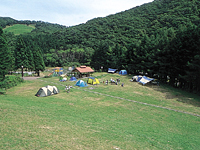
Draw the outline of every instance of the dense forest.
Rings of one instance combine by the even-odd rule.
[[[0,17],[0,26],[4,28],[9,25],[20,24],[24,24],[28,25],[32,24],[36,27],[32,32],[18,36],[11,33],[3,33],[7,41],[7,46],[11,54],[13,54],[11,58],[12,62],[10,69],[18,69],[17,64],[22,64],[27,68],[35,70],[35,66],[31,65],[34,60],[34,55],[38,55],[37,59],[40,57],[42,65],[38,67],[37,71],[44,68],[44,66],[59,66],[84,65],[89,65],[98,71],[102,65],[106,71],[109,68],[125,69],[131,74],[138,74],[138,72],[148,73],[152,78],[155,74],[162,82],[167,82],[171,85],[192,91],[200,91],[200,81],[197,76],[200,76],[200,30],[199,26],[200,22],[200,0],[155,0],[152,2],[136,7],[129,10],[102,18],[95,18],[77,26],[68,27],[41,21],[18,21],[11,18]],[[27,62],[22,62],[21,58],[19,58],[21,50],[27,58],[22,58]]]

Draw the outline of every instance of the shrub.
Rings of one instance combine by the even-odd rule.
[[[52,76],[53,75],[47,76],[47,75],[43,77],[45,78],[51,78]]]
[[[0,89],[8,89],[12,87],[17,86],[17,84],[24,82],[23,81],[23,79],[21,77],[17,76],[8,76],[1,82],[0,83]]]

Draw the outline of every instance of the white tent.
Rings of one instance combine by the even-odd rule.
[[[40,88],[36,94],[35,95],[35,96],[42,97],[49,96],[54,94],[58,94],[59,93],[59,89],[58,91],[57,87],[53,86],[46,85],[48,86]]]
[[[138,76],[133,76],[132,79],[132,81],[137,81],[137,82],[143,77],[140,75],[136,75]]]

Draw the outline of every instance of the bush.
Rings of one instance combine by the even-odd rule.
[[[12,87],[17,86],[17,84],[24,82],[23,81],[23,79],[21,77],[17,76],[8,76],[1,82],[0,83],[0,89],[8,89]]]
[[[45,78],[51,78],[52,76],[53,75],[47,76],[47,75],[43,77]]]

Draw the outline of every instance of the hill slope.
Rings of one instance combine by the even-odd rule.
[[[76,32],[81,39],[82,40],[87,39],[83,42],[92,41],[93,37],[99,40],[103,40],[107,39],[113,42],[122,43],[126,44],[127,43],[132,43],[133,41],[137,41],[146,35],[150,36],[158,33],[159,35],[160,30],[166,30],[171,28],[176,31],[181,27],[188,26],[189,24],[193,24],[198,25],[200,22],[199,13],[200,7],[199,1],[173,0],[167,1],[169,0],[162,0],[158,1],[155,1],[123,12],[103,18],[96,18],[87,22],[88,23],[84,24],[70,28],[66,30],[67,34],[72,36],[74,41],[75,36],[74,36],[72,31]]]
[[[155,0],[153,2],[136,7],[129,10],[102,18],[97,18],[90,20],[86,23],[71,27],[66,27],[54,24],[43,22],[20,21],[20,23],[27,24],[36,24],[35,28],[30,34],[26,34],[22,36],[26,46],[30,46],[42,49],[46,66],[67,66],[84,64],[82,65],[90,65],[98,70],[102,66],[106,69],[110,67],[121,69],[127,69],[129,73],[147,72],[151,75],[158,74],[165,79],[162,80],[167,81],[167,76],[171,76],[170,84],[174,85],[178,82],[184,83],[179,85],[183,88],[188,88],[191,90],[195,89],[200,90],[200,83],[195,80],[200,73],[193,68],[200,68],[199,64],[200,60],[199,48],[200,30],[199,32],[200,16],[200,1],[196,0]],[[16,20],[11,20],[7,18],[7,23],[12,23]],[[13,39],[12,35],[9,35],[8,39]]]
[[[84,24],[76,25],[78,26],[67,27],[56,24],[51,24],[46,22],[36,21],[17,21],[13,19],[9,18],[0,18],[0,24],[2,27],[6,25],[18,23],[22,24],[36,24],[36,28],[32,33],[43,34],[49,34],[53,33],[53,37],[57,36],[60,37],[56,40],[65,39],[61,44],[67,50],[69,44],[76,45],[89,46],[94,48],[95,44],[100,41],[108,40],[110,44],[114,43],[125,44],[132,43],[133,41],[137,42],[142,39],[145,35],[150,36],[158,34],[162,34],[162,31],[173,30],[176,32],[180,28],[186,27],[191,24],[198,25],[200,22],[200,2],[196,0],[189,1],[187,0],[156,0],[153,2],[136,7],[129,10],[102,18],[95,18],[91,20]],[[61,45],[59,44],[56,47]]]

